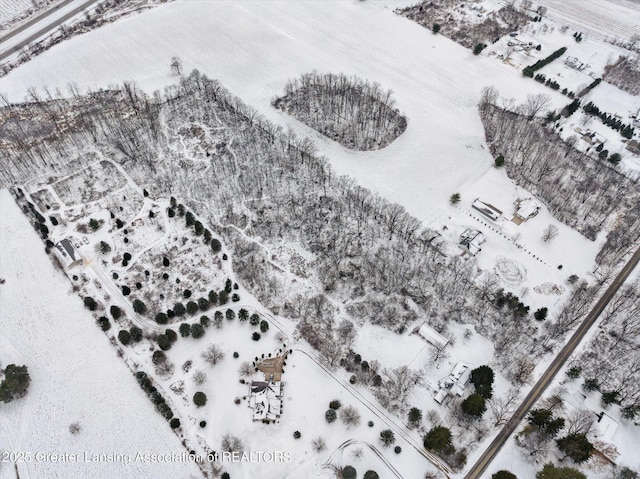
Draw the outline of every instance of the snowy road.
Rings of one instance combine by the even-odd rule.
[[[479,479],[484,471],[501,449],[523,419],[528,411],[540,397],[550,383],[577,347],[621,286],[622,286],[640,260],[640,247],[625,265],[609,287],[596,303],[593,308],[552,362],[502,429],[483,454],[466,475],[466,479]]]

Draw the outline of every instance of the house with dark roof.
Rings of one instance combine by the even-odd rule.
[[[73,237],[66,237],[59,241],[54,245],[57,254],[63,265],[67,268],[71,268],[77,265],[82,264],[82,259],[78,252],[75,248],[73,244]]]

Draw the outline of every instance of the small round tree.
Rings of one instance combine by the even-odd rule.
[[[490,477],[493,479],[517,479],[517,476],[509,471],[505,470],[499,470]]]
[[[435,426],[423,437],[423,444],[425,448],[438,452],[444,452],[452,447],[452,435],[450,430],[443,426]]]
[[[367,470],[369,471],[366,471],[363,477],[363,479],[379,479],[379,476],[377,472],[372,470]]]
[[[466,414],[475,417],[481,417],[486,410],[486,406],[484,397],[481,394],[475,393],[465,399],[461,404],[461,410]]]
[[[120,342],[124,345],[129,345],[131,341],[131,336],[128,330],[120,330],[118,334],[118,338]]]
[[[357,475],[357,471],[356,470],[353,466],[348,465],[344,467],[343,467],[341,473],[342,471],[342,478],[345,479],[356,479]]]
[[[170,422],[170,427],[174,429],[178,428],[180,425],[180,420],[177,418],[172,418]]]
[[[262,333],[266,333],[268,330],[269,329],[269,325],[267,321],[266,320],[262,320],[260,323],[260,330]]]
[[[145,303],[139,299],[135,299],[133,302],[133,308],[136,313],[141,314],[145,314],[147,309]]]
[[[200,391],[199,391],[194,394],[193,399],[194,404],[198,407],[201,407],[205,405],[207,401],[207,397],[205,393]]]
[[[193,338],[198,339],[202,338],[205,334],[205,330],[203,326],[200,324],[196,323],[192,325],[191,326],[191,334]]]
[[[337,414],[335,410],[333,409],[328,409],[325,414],[325,418],[327,422],[328,423],[332,423],[336,420],[337,416]]]

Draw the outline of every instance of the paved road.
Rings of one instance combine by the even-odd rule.
[[[507,440],[513,433],[528,411],[540,397],[548,385],[559,371],[583,339],[585,335],[593,325],[599,316],[618,290],[623,284],[640,260],[640,247],[627,263],[587,316],[532,389],[510,419],[478,460],[468,472],[464,479],[479,479],[490,463],[496,456]]]
[[[49,24],[44,25],[27,38],[4,52],[0,53],[0,61],[4,60],[8,57],[17,52],[32,42],[56,29],[63,23],[101,0],[88,0]],[[0,49],[6,41],[43,20],[55,12],[76,0],[64,0],[63,2],[46,11],[40,15],[35,17],[6,35],[0,38]]]

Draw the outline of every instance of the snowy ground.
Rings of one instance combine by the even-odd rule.
[[[71,292],[67,278],[53,267],[38,236],[6,190],[0,192],[2,212],[0,219],[0,237],[4,245],[0,250],[0,271],[5,283],[0,286],[0,301],[2,312],[0,319],[0,360],[3,367],[13,362],[27,365],[32,380],[27,397],[0,407],[0,451],[31,451],[34,462],[17,464],[20,478],[55,477],[75,477],[98,478],[123,477],[141,478],[156,477],[201,477],[197,466],[182,463],[134,462],[135,453],[181,454],[184,449],[177,437],[172,434],[166,421],[155,411],[135,380],[75,293]],[[131,465],[124,464],[122,455],[113,462],[68,464],[49,461],[35,462],[36,452],[51,453],[130,454]],[[0,464],[0,477],[10,479],[17,477],[12,464]],[[69,424],[78,421],[82,429],[77,436],[69,433]]]
[[[2,89],[14,102],[23,98],[29,86],[61,88],[74,81],[81,89],[102,87],[132,79],[149,92],[178,79],[170,74],[171,56],[181,56],[186,71],[196,68],[212,76],[272,121],[315,139],[321,153],[327,156],[336,172],[354,177],[357,182],[404,206],[410,213],[455,241],[466,227],[478,228],[488,237],[478,258],[481,269],[492,271],[501,264],[525,272],[520,281],[504,285],[533,307],[554,307],[564,297],[545,293],[554,285],[562,287],[569,274],[587,277],[599,246],[553,220],[544,207],[538,216],[519,226],[509,222],[514,199],[532,196],[513,185],[503,172],[493,169],[476,106],[482,86],[495,85],[502,94],[520,101],[533,92],[549,94],[556,109],[568,103],[567,98],[521,75],[521,70],[484,56],[476,57],[462,47],[380,7],[366,2],[208,2],[196,0],[179,0],[64,42],[4,77]],[[367,153],[349,151],[271,107],[270,102],[290,79],[315,69],[321,72],[355,74],[393,90],[399,110],[408,117],[408,130],[386,149]],[[331,438],[327,455],[353,435],[375,444],[379,426],[369,431],[363,412],[363,424],[356,430],[346,432],[341,424],[326,425],[322,413],[337,391],[330,378],[309,371],[316,366],[297,355],[287,373],[288,392],[285,422],[281,429],[250,423],[246,406],[224,405],[238,424],[236,434],[247,438],[253,450],[266,441],[275,448],[291,447],[293,430],[299,429],[304,436],[294,444],[294,455],[301,470],[273,469],[274,478],[282,474],[312,474],[324,458],[303,461],[310,451],[309,440],[319,434]],[[429,352],[418,338],[402,338],[366,326],[358,340],[364,356],[374,340],[395,353],[388,359],[390,367],[413,357],[412,367],[422,367]],[[463,329],[453,326],[458,343],[440,370],[431,371],[429,382],[444,377],[455,360],[464,358],[475,366],[490,361],[490,345],[476,334],[467,344],[461,340]],[[477,196],[505,211],[506,219],[494,224],[469,207]],[[201,412],[212,419],[204,435],[216,448],[226,419],[215,417],[213,403]],[[418,477],[410,462],[425,464],[415,453],[408,461],[410,447],[402,446],[407,455],[393,462],[408,477]],[[235,367],[217,375],[214,369],[208,387],[215,391],[215,381],[238,383]],[[180,340],[172,354],[178,368],[189,357],[188,340]],[[167,428],[166,424],[140,394],[141,407],[159,428]],[[542,231],[551,222],[561,230],[558,238],[548,244],[541,241]],[[97,342],[107,343],[95,324],[85,323]],[[462,202],[456,207],[449,206],[448,197],[455,192],[462,193]],[[220,395],[223,402],[240,394],[239,385]],[[232,363],[235,340],[228,342],[226,362]],[[123,366],[118,366],[133,389],[138,387]],[[249,342],[241,357],[254,354],[253,344]],[[343,405],[354,401],[342,390]],[[417,405],[432,408],[431,397]],[[42,250],[42,244],[34,239],[33,251]],[[237,474],[250,474],[237,465]],[[168,431],[153,437],[172,437]],[[219,339],[226,342],[228,327]],[[113,355],[112,349],[99,354]],[[465,354],[468,347],[475,355]]]
[[[44,9],[56,3],[59,3],[63,0],[3,0],[0,4],[0,32],[10,28],[18,22],[19,22],[38,13]]]

